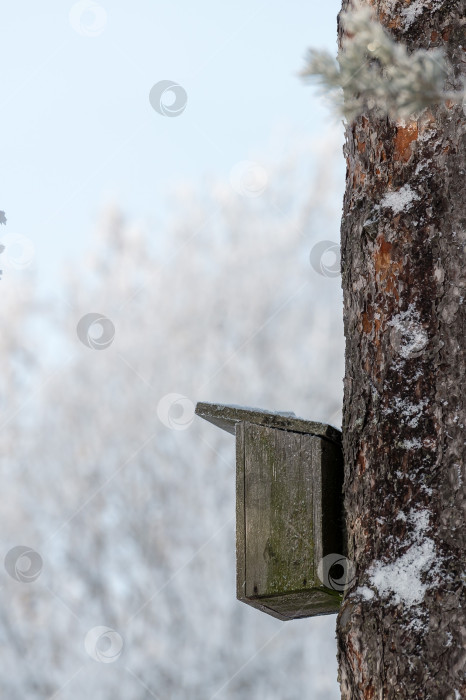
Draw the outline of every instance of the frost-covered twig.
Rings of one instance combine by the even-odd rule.
[[[316,79],[337,107],[338,112],[350,120],[369,109],[375,108],[393,118],[404,118],[415,115],[427,107],[448,100],[461,103],[466,91],[444,91],[444,84],[447,73],[447,65],[443,52],[439,49],[425,50],[421,49],[409,53],[405,45],[394,41],[379,22],[375,21],[372,9],[358,4],[354,10],[341,14],[345,35],[336,60],[326,51],[310,50],[306,67],[302,72],[302,76]]]

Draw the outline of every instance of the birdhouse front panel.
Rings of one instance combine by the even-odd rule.
[[[330,535],[326,544],[322,540],[322,471],[322,437],[242,422],[236,425],[237,451],[237,598],[281,619],[289,619],[336,612],[340,604],[338,596],[325,590],[317,575],[318,561],[327,553],[338,550],[332,547],[336,538],[335,545],[341,549],[341,539]],[[330,442],[325,451],[325,457],[339,458],[338,452]],[[332,518],[332,507],[329,503],[328,515]],[[338,529],[339,523],[333,522]]]
[[[299,590],[307,586],[314,576],[313,560],[314,556],[312,479],[308,469],[312,458],[312,437],[298,433],[288,432],[244,422],[244,491],[246,596],[276,595]]]

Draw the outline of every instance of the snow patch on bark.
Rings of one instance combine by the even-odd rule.
[[[382,207],[390,207],[394,213],[398,213],[406,209],[411,205],[413,201],[418,200],[419,196],[414,192],[408,184],[406,184],[397,191],[387,193],[382,199],[380,203]]]
[[[411,403],[407,400],[396,397],[393,403],[394,408],[387,408],[383,411],[385,415],[390,415],[396,410],[400,415],[401,417],[405,419],[409,427],[417,427],[419,420],[422,415],[424,409],[428,404],[428,402],[424,400],[416,404]]]
[[[432,159],[428,159],[422,161],[416,166],[415,175],[417,175],[423,171],[424,170],[429,170],[432,163]],[[425,179],[424,176],[423,179]]]
[[[357,589],[356,590],[353,595],[357,595],[361,596],[364,600],[368,601],[374,598],[374,593],[369,587],[365,586],[362,586]]]
[[[423,350],[428,342],[428,336],[420,321],[420,315],[412,302],[405,311],[399,313],[392,318],[388,324],[393,328],[392,335],[392,343],[399,354],[405,359],[415,356]]]
[[[401,15],[404,19],[404,28],[408,29],[411,25],[423,11],[426,7],[425,0],[416,0],[413,2],[406,8],[401,11]],[[428,10],[431,12],[436,9],[442,4],[441,0],[434,0],[432,7]]]
[[[411,511],[408,520],[415,527],[409,538],[409,548],[405,553],[392,562],[375,562],[369,571],[370,581],[377,590],[380,596],[384,598],[391,598],[395,604],[403,604],[408,607],[419,605],[423,600],[429,585],[423,579],[427,573],[435,570],[435,565],[438,558],[436,553],[434,541],[426,535],[429,525],[429,511],[425,510]]]
[[[412,449],[419,449],[423,447],[421,440],[420,441],[417,437],[412,439],[407,439],[403,441],[402,446],[405,449],[411,450]]]

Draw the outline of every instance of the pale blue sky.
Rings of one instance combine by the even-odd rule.
[[[63,258],[70,258],[89,243],[96,217],[106,201],[118,201],[130,218],[155,220],[163,216],[166,192],[178,179],[197,181],[207,174],[227,178],[235,162],[265,156],[274,161],[286,153],[288,140],[302,133],[304,138],[319,133],[329,120],[328,113],[312,89],[304,85],[297,75],[309,45],[336,50],[336,17],[341,0],[324,3],[300,0],[238,0],[234,3],[221,3],[210,0],[167,2],[104,0],[97,5],[98,15],[83,14],[81,27],[85,33],[91,20],[96,22],[96,37],[83,36],[70,25],[69,12],[74,3],[57,0],[41,3],[19,0],[3,5],[0,59],[2,64],[1,131],[2,172],[0,186],[0,208],[6,211],[9,225],[2,232],[23,234],[33,240],[37,252],[33,266],[42,285],[50,287],[58,282]],[[180,83],[188,94],[187,108],[178,118],[165,118],[154,111],[147,96],[154,83],[167,79]]]

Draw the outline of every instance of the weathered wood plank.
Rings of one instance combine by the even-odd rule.
[[[269,614],[275,613],[274,616],[280,619],[285,620],[297,619],[306,617],[332,614],[336,614],[340,608],[341,602],[339,597],[331,595],[324,589],[316,589],[264,598],[260,598],[260,602],[265,612]]]
[[[244,474],[245,456],[244,423],[238,423],[236,426],[236,588],[238,600],[245,601],[246,597],[245,587],[246,583],[246,572],[245,557],[246,547],[245,524],[245,481]]]
[[[345,529],[343,513],[343,492],[342,488],[344,473],[344,469],[341,448],[329,441],[316,439],[312,442],[313,490],[314,495],[313,506],[314,540],[314,561],[315,565],[314,580],[318,583],[317,567],[321,559],[325,556],[332,553],[347,555]]]
[[[245,423],[244,427],[246,535],[246,596],[268,596],[280,593],[284,594],[312,587],[314,583],[313,489],[311,452],[313,437],[299,433],[277,430],[268,427]]]
[[[196,406],[195,413],[199,416],[230,433],[235,435],[235,427],[238,422],[247,422],[287,431],[317,435],[341,445],[341,432],[335,427],[317,422],[305,420],[297,417],[291,412],[275,413],[261,409],[249,408],[239,406],[200,402]]]

